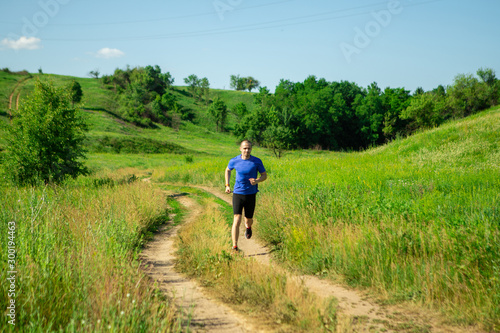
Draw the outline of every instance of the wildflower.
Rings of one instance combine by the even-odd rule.
[[[120,315],[124,315],[124,311],[122,311],[121,310]]]
[[[130,297],[130,293],[127,293],[126,297],[129,298]]]

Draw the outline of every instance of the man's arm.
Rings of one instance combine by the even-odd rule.
[[[230,193],[231,192],[229,184],[230,184],[231,170],[227,167],[226,166],[225,175],[225,191],[226,193]]]
[[[264,173],[261,173],[259,178],[258,179],[250,178],[249,180],[251,184],[251,185],[255,185],[266,180],[267,178],[267,172],[262,172]]]
[[[265,181],[267,178],[267,172],[262,172],[264,173],[261,173],[259,178],[255,181],[258,183]]]

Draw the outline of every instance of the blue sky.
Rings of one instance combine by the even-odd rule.
[[[0,68],[37,72],[40,67],[43,72],[86,77],[89,71],[97,69],[103,74],[111,74],[116,67],[159,65],[163,72],[171,72],[177,85],[184,85],[183,79],[191,74],[208,78],[212,88],[229,89],[229,75],[252,76],[273,91],[280,80],[302,81],[311,74],[329,81],[351,80],[364,88],[374,81],[381,87],[403,87],[412,91],[419,87],[430,90],[441,84],[450,85],[457,74],[475,73],[481,67],[493,68],[500,78],[500,1],[496,0],[364,0],[360,1],[294,0],[194,0],[178,1],[156,0],[132,1],[98,0],[2,0],[0,7]]]

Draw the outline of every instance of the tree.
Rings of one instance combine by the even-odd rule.
[[[208,110],[210,114],[214,119],[216,124],[217,131],[223,131],[227,115],[227,107],[223,100],[219,99],[220,98],[215,98],[214,102],[211,104]]]
[[[207,106],[209,102],[210,89],[209,91],[209,89],[210,85],[209,80],[205,77],[200,80],[200,96],[203,96]]]
[[[258,88],[260,85],[259,81],[250,76],[248,77],[241,77],[238,75],[231,75],[230,78],[230,87],[238,91],[244,90],[248,90],[250,92],[254,89]]]
[[[92,78],[98,79],[100,74],[99,70],[97,69],[91,71],[87,74]]]
[[[446,90],[444,86],[443,85],[439,85],[439,86],[433,89],[432,92],[437,95],[444,97],[446,96]]]
[[[246,78],[245,79],[245,88],[248,89],[248,90],[250,93],[252,89],[255,89],[259,87],[260,85],[259,81],[250,76]]]
[[[231,75],[230,78],[230,87],[238,91],[244,90],[246,88],[245,85],[245,78],[243,78],[238,75]]]
[[[254,97],[254,104],[259,105],[264,107],[267,106],[267,102],[271,94],[268,88],[264,86],[259,88],[259,93],[255,94]]]
[[[199,79],[194,73],[188,77],[184,79],[184,83],[188,84],[188,88],[193,96],[196,100],[201,101],[204,97],[207,105],[208,105],[209,99],[209,89],[210,85],[209,81],[206,77]]]
[[[83,96],[83,92],[80,84],[75,80],[74,79],[70,85],[69,84],[69,89],[72,103],[73,107],[75,103],[80,103]]]
[[[417,87],[413,95],[413,96],[417,96],[425,93],[424,89],[421,87]]]
[[[477,72],[477,74],[481,80],[489,86],[491,86],[497,81],[495,71],[492,69],[488,68],[482,69],[484,68],[480,68]]]
[[[244,102],[240,102],[234,106],[232,110],[233,114],[235,114],[240,121],[247,113],[248,112],[246,104]]]
[[[439,126],[446,119],[445,97],[439,94],[428,92],[430,93],[425,93],[415,96],[411,99],[410,105],[404,110],[402,112],[400,116],[401,119],[410,121],[410,130],[415,130],[419,128],[429,128]]]
[[[14,114],[11,125],[7,127],[8,134],[7,138],[8,144],[5,164],[8,177],[18,184],[23,185],[35,185],[41,181],[45,183],[59,183],[69,176],[75,178],[79,175],[89,173],[82,161],[85,157],[83,143],[88,127],[78,110],[72,107],[72,99],[67,89],[57,88],[50,82],[43,82],[38,79],[35,83],[35,90],[21,105],[18,111],[13,110]]]
[[[382,133],[384,119],[385,109],[384,109],[381,91],[376,82],[374,82],[368,87],[366,96],[361,99],[359,94],[355,102],[356,106],[356,115],[359,117],[361,126],[360,131],[362,134],[364,142],[364,146],[372,145],[383,142],[383,131]]]
[[[285,151],[289,149],[293,140],[293,135],[291,130],[281,125],[277,126],[272,125],[263,132],[264,144],[266,147],[271,149],[277,158],[281,158]]]
[[[263,144],[267,147],[271,149],[277,158],[281,158],[284,152],[290,148],[293,141],[294,133],[289,127],[290,116],[288,114],[281,112],[277,109],[275,107],[271,107],[269,110],[267,115],[269,124],[270,124],[262,134],[263,138]]]
[[[149,65],[144,68],[143,73],[143,77],[142,79],[144,87],[149,91],[153,91],[160,95],[161,95],[173,84],[174,80],[169,72],[161,74],[161,69],[158,65],[152,66]]]
[[[199,87],[200,83],[201,80],[194,74],[192,74],[186,78],[184,78],[184,82],[188,85],[188,91],[189,89],[193,97],[196,97],[197,93],[197,88]]]
[[[382,96],[382,99],[384,111],[384,118],[382,131],[386,141],[388,141],[395,138],[398,133],[403,133],[406,123],[400,116],[403,110],[405,110],[410,104],[411,98],[410,91],[406,90],[403,88],[386,88]]]
[[[458,117],[462,117],[470,115],[489,106],[488,103],[488,95],[487,86],[481,82],[471,74],[463,75],[465,74],[458,74],[454,80],[454,84],[447,89],[448,95],[447,94],[449,105],[452,107],[454,116]]]

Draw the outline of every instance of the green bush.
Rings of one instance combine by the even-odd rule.
[[[70,176],[74,178],[88,172],[81,159],[85,159],[83,144],[85,133],[88,129],[84,120],[78,110],[72,107],[72,101],[70,93],[66,89],[55,87],[53,83],[37,80],[35,84],[35,90],[21,105],[18,111],[13,110],[13,118],[10,126],[6,125],[7,137],[7,147],[5,155],[5,163],[6,177],[21,185],[31,185],[41,182],[48,183],[61,181]]]

